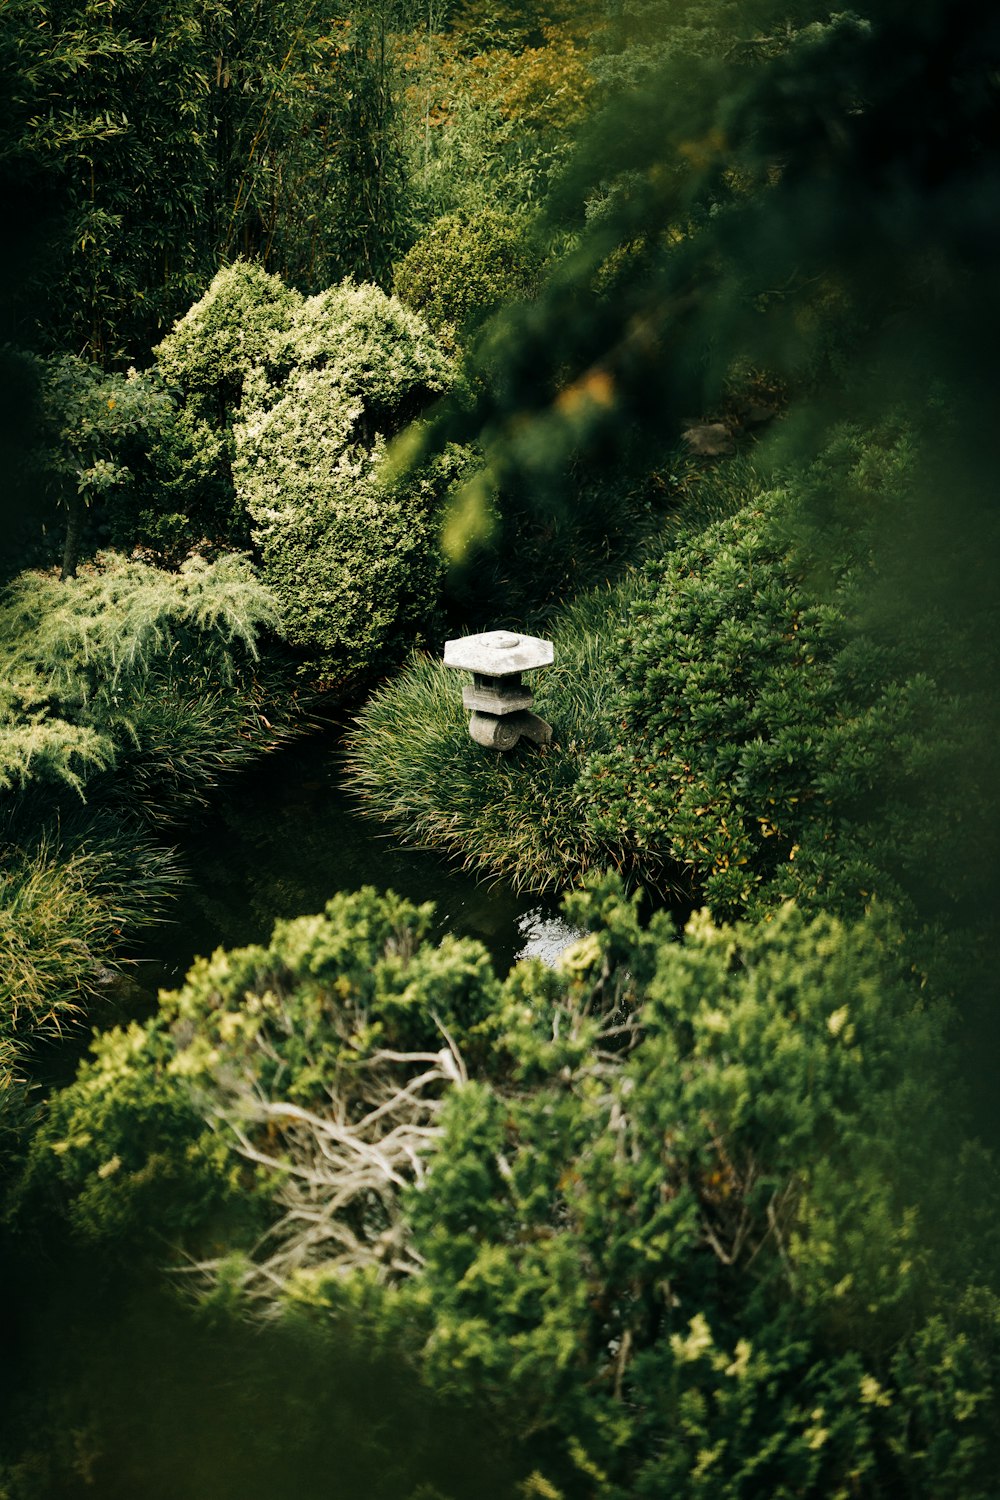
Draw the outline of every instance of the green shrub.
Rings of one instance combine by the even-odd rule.
[[[191,307],[154,350],[159,373],[216,432],[229,428],[239,408],[246,380],[256,367],[271,365],[277,340],[289,328],[294,312],[302,305],[302,296],[255,262],[239,259],[218,271],[203,297]]]
[[[305,655],[311,676],[318,673],[326,686],[344,690],[351,680],[395,659],[429,621],[441,587],[441,565],[437,554],[434,495],[396,491],[379,478],[385,447],[379,442],[369,449],[348,440],[362,408],[347,404],[338,386],[322,372],[306,372],[290,382],[283,396],[263,417],[237,428],[238,456],[236,471],[237,490],[254,518],[254,538],[261,554],[263,575],[281,608],[283,638]]]
[[[987,684],[967,676],[966,627],[929,602],[906,636],[880,622],[865,605],[879,585],[867,554],[871,531],[899,510],[916,458],[906,431],[836,435],[817,464],[740,514],[680,543],[660,565],[650,564],[639,600],[616,646],[618,686],[625,696],[621,732],[615,751],[594,756],[582,771],[581,788],[593,834],[655,848],[664,864],[686,870],[716,913],[762,912],[789,895],[816,908],[856,913],[876,897],[902,902],[925,921],[948,912],[960,924],[979,877],[975,852],[942,833],[962,826],[971,800],[988,826],[996,824],[996,799],[989,775]],[[856,530],[828,532],[821,545],[802,530],[806,499],[831,489],[856,495]]]
[[[34,464],[40,486],[69,514],[77,533],[70,548],[73,567],[78,555],[90,556],[102,545],[129,551],[138,545],[175,564],[197,545],[246,546],[249,528],[233,494],[231,428],[249,372],[269,359],[301,296],[254,264],[240,261],[218,272],[207,291],[155,349],[156,365],[143,373],[109,374],[73,356],[55,357],[42,364],[43,424]]]
[[[429,399],[451,387],[454,368],[423,319],[373,284],[347,280],[299,303],[286,335],[277,343],[278,357],[285,372],[323,369],[349,400],[360,400],[365,408],[361,434],[390,436],[423,408]],[[269,393],[258,385],[255,392],[258,405],[269,398]]]
[[[825,917],[809,923],[789,905],[758,927],[716,928],[701,914],[677,944],[664,917],[644,936],[615,891],[603,888],[596,903],[576,898],[570,917],[594,928],[562,961],[562,974],[547,995],[523,967],[509,977],[502,1048],[515,1058],[501,1084],[474,1081],[450,1095],[432,1171],[409,1203],[417,1249],[425,1259],[417,1296],[435,1315],[423,1357],[432,1379],[492,1397],[505,1430],[536,1429],[562,1452],[543,1472],[558,1493],[594,1492],[618,1500],[638,1495],[881,1494],[988,1496],[997,1437],[1000,1312],[995,1283],[972,1290],[986,1265],[967,1215],[996,1186],[982,1152],[961,1150],[953,1130],[954,1094],[942,1067],[944,1015],[909,986],[898,937],[882,922],[846,927]],[[964,1416],[943,1414],[954,1398]]]
[[[276,620],[272,602],[240,557],[228,556],[211,565],[193,560],[176,575],[107,555],[66,583],[40,572],[19,576],[0,605],[0,654],[5,682],[0,699],[0,843],[5,859],[0,891],[0,1031],[27,1041],[36,1032],[57,1029],[101,1000],[116,956],[141,923],[155,920],[177,878],[173,860],[150,840],[150,829],[173,820],[208,794],[223,772],[233,770],[291,734],[296,717],[295,701],[273,672],[255,664],[257,635]]]
[[[989,777],[988,687],[963,672],[964,630],[930,607],[907,640],[874,623],[868,631],[848,625],[875,583],[866,554],[867,525],[881,524],[886,495],[895,505],[912,457],[905,439],[855,434],[833,442],[814,473],[799,471],[786,489],[764,492],[754,472],[742,465],[726,498],[747,497],[745,509],[705,526],[712,486],[689,524],[675,527],[640,575],[612,592],[605,618],[591,611],[589,659],[572,609],[552,623],[557,666],[538,677],[538,707],[556,728],[551,750],[520,749],[496,759],[464,740],[458,693],[438,664],[416,665],[364,707],[350,752],[351,772],[377,814],[391,819],[403,836],[461,853],[469,864],[533,887],[571,883],[578,873],[602,863],[662,889],[685,888],[721,917],[765,912],[787,897],[854,915],[877,897],[899,902],[915,917],[963,924],[963,904],[978,899],[982,857],[941,830],[963,827],[974,804],[990,828],[997,824],[995,791]],[[858,486],[868,513],[853,532],[842,529],[817,552],[802,527],[802,493],[829,483]],[[589,701],[585,723],[564,686],[576,676]]]
[[[172,416],[157,432],[148,454],[154,482],[127,506],[113,506],[107,521],[112,545],[130,548],[138,543],[174,562],[198,545],[244,548],[249,544],[248,520],[235,495],[232,478],[232,424],[238,415],[247,379],[258,366],[272,367],[277,342],[303,298],[255,262],[240,259],[220,269],[205,292],[156,347],[154,373],[172,397]]]
[[[453,381],[451,364],[421,318],[374,286],[347,282],[307,299],[252,263],[239,261],[219,272],[206,293],[156,348],[157,368],[148,374],[108,377],[74,359],[53,362],[47,387],[51,421],[41,467],[70,509],[74,530],[67,552],[72,572],[84,541],[90,554],[99,535],[131,549],[139,544],[162,562],[258,544],[264,575],[279,601],[287,639],[315,660],[328,683],[342,683],[397,656],[411,644],[437,601],[441,583],[434,529],[440,498],[465,460],[452,449],[405,482],[380,478],[385,445]],[[90,496],[100,501],[88,537],[82,537],[82,505]]]
[[[200,1259],[222,1309],[242,1286],[270,1314],[290,1305],[410,1337],[411,1358],[430,1388],[482,1403],[538,1493],[576,1493],[592,1479],[607,1499],[670,1493],[739,1497],[767,1493],[989,1497],[1000,1359],[995,1243],[996,1180],[982,1152],[961,1140],[962,1099],[945,1039],[946,1011],[912,980],[898,930],[881,914],[851,926],[784,906],[759,926],[716,927],[701,913],[679,941],[665,914],[643,930],[618,881],[602,879],[567,903],[568,919],[587,930],[554,970],[522,963],[500,985],[478,943],[425,943],[429,911],[369,891],[335,897],[320,915],[277,924],[271,943],[201,960],[152,1022],[101,1036],[75,1083],[54,1097],[11,1196],[11,1216],[24,1234],[66,1234],[124,1270],[165,1253]]]
[[[420,473],[397,482],[384,472],[385,438],[403,427],[450,378],[447,362],[421,320],[375,288],[347,283],[303,302],[282,345],[284,374],[278,379],[257,368],[234,433],[236,490],[251,519],[264,579],[279,603],[284,637],[307,657],[307,671],[339,687],[399,657],[428,622],[440,593],[441,570],[435,531],[441,496],[465,461],[460,452],[450,450]]]
[[[438,948],[424,942],[433,911],[369,889],[333,897],[322,914],[276,923],[270,943],[197,960],[181,990],[161,996],[159,1013],[151,1022],[103,1034],[75,1082],[55,1098],[30,1150],[16,1198],[37,1218],[59,1223],[109,1256],[156,1255],[161,1262],[165,1243],[204,1256],[220,1251],[248,1254],[262,1226],[272,1224],[265,1255],[286,1248],[283,1275],[356,1251],[357,1265],[378,1263],[380,1235],[398,1214],[398,1181],[346,1195],[341,1226],[331,1213],[329,1233],[301,1236],[306,1205],[295,1201],[297,1171],[282,1166],[309,1152],[310,1123],[330,1117],[358,1130],[358,1158],[363,1154],[364,1117],[386,1105],[396,1088],[419,1096],[422,1076],[452,1036],[461,1037],[473,1059],[487,1052],[498,985],[480,944],[448,937]],[[233,1219],[229,1236],[220,1240],[217,1216],[227,1204]],[[329,1138],[326,1157],[336,1192],[337,1141]],[[452,1080],[444,1073],[428,1091],[432,1102]],[[255,1289],[271,1297],[273,1276]],[[435,1134],[417,1127],[412,1143]]]
[[[624,732],[613,750],[592,759],[583,770],[588,822],[595,832],[648,846],[663,863],[690,870],[714,909],[731,914],[746,904],[757,887],[801,850],[803,821],[816,815],[820,844],[831,827],[829,804],[814,785],[816,760],[825,733],[844,705],[834,680],[833,661],[844,644],[845,625],[838,611],[816,606],[788,564],[788,541],[775,517],[782,498],[773,496],[679,544],[664,562],[649,563],[635,606],[616,646]]]
[[[110,374],[70,354],[39,362],[41,403],[39,431],[27,465],[35,485],[60,515],[53,532],[50,560],[58,544],[64,573],[73,574],[81,557],[92,555],[101,541],[123,529],[128,533],[126,544],[131,546],[143,528],[134,522],[122,528],[122,518],[140,507],[156,506],[157,454],[178,419],[177,407],[155,372]]]
[[[530,298],[537,286],[542,259],[529,240],[527,225],[490,208],[476,212],[447,215],[437,221],[412,247],[396,269],[394,289],[400,300],[423,315],[431,326],[452,346],[457,345],[466,326],[510,301]]]
[[[43,424],[33,466],[44,489],[68,514],[76,532],[70,548],[71,572],[78,555],[91,556],[102,544],[129,551],[138,545],[175,564],[196,546],[245,546],[249,539],[247,522],[232,492],[232,427],[249,373],[274,359],[278,338],[288,327],[302,296],[254,263],[241,260],[219,271],[204,295],[155,348],[156,365],[143,373],[109,374],[73,356],[54,357],[42,364]]]
[[[211,556],[225,550],[248,550],[250,539],[246,518],[235,499],[231,475],[231,438],[228,430],[216,430],[187,403],[172,403],[167,420],[152,432],[146,459],[146,478],[143,483],[117,487],[108,493],[103,507],[101,536],[112,549],[131,554],[136,551],[168,567],[177,567],[195,553]]]
[[[5,680],[0,727],[0,789],[24,789],[33,781],[68,786],[79,792],[94,773],[111,767],[123,752],[146,752],[166,773],[171,752],[184,744],[185,724],[175,719],[178,741],[161,738],[164,702],[178,689],[192,693],[226,685],[237,704],[241,677],[253,698],[252,677],[245,669],[257,656],[257,636],[277,622],[272,599],[254,578],[244,558],[228,555],[211,564],[194,558],[174,575],[109,553],[80,577],[60,583],[52,574],[24,573],[11,585],[0,605],[0,638]],[[147,731],[142,721],[149,712],[157,728]]]
[[[70,1240],[135,1269],[162,1266],[166,1246],[203,1250],[224,1222],[235,1238],[244,1223],[258,1231],[266,1221],[263,1200],[257,1209],[248,1182],[241,1182],[224,1145],[198,1111],[186,1086],[166,1068],[167,1043],[154,1031],[149,1037],[136,1025],[105,1033],[95,1044],[95,1059],[84,1062],[74,1083],[50,1097],[42,1124],[31,1141],[7,1211],[29,1237],[32,1223],[48,1235]]]
[[[133,822],[114,825],[93,820],[85,830],[62,829],[42,836],[32,848],[0,843],[5,865],[0,872],[0,1047],[30,1044],[79,1025],[84,1018],[100,1021],[104,1002],[113,996],[113,957],[140,924],[156,920],[176,882],[176,870],[169,854],[152,846]]]

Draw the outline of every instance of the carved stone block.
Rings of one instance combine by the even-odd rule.
[[[551,726],[529,710],[534,695],[520,680],[523,671],[551,664],[555,656],[552,642],[507,631],[492,631],[446,642],[444,660],[447,666],[473,673],[473,685],[463,688],[463,705],[471,711],[469,734],[476,742],[486,747],[502,750],[511,749],[523,736],[541,745],[549,744],[552,736]]]

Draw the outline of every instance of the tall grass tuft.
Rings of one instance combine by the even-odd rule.
[[[113,976],[112,957],[135,926],[159,912],[176,878],[173,856],[141,839],[135,827],[91,825],[84,829],[67,829],[63,838],[47,832],[31,850],[6,849],[0,876],[0,1042],[8,1045],[38,1035],[57,1035],[78,1023],[102,992],[102,983]]]

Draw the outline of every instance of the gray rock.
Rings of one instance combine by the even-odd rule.
[[[548,723],[531,712],[524,710],[501,716],[478,712],[472,714],[469,725],[469,732],[474,741],[488,748],[504,750],[513,748],[523,736],[545,746],[551,742],[552,728]]]
[[[697,457],[712,457],[730,455],[735,449],[734,437],[727,424],[720,422],[714,422],[689,426],[683,433],[683,438],[692,454]]]
[[[515,680],[505,679],[499,688],[486,685],[490,680],[479,677],[473,687],[463,687],[463,705],[471,711],[477,710],[498,715],[510,714],[530,707],[533,697],[531,690],[521,684],[519,673]]]
[[[540,908],[526,913],[518,919],[518,929],[524,941],[515,955],[516,961],[537,958],[548,967],[555,968],[563,950],[585,935],[582,930],[570,926],[559,917],[546,916]]]

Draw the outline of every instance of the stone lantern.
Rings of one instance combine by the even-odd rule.
[[[463,705],[472,711],[469,726],[470,736],[480,745],[501,750],[511,749],[524,736],[543,746],[551,741],[551,725],[530,711],[532,691],[521,683],[521,672],[552,664],[554,657],[553,642],[502,630],[496,630],[445,642],[444,665],[473,673],[473,684],[463,688]]]

